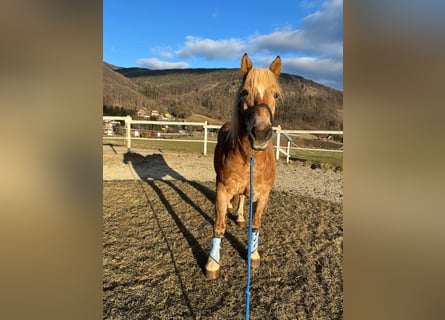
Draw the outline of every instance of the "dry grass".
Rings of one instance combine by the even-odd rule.
[[[184,120],[187,122],[202,122],[206,121],[209,123],[207,124],[216,125],[223,125],[224,121],[218,120],[208,117],[204,115],[198,114],[193,114],[191,115]]]
[[[202,142],[187,142],[185,137],[183,141],[179,142],[166,139],[153,140],[135,139],[132,140],[132,148],[139,149],[150,149],[159,150],[165,152],[190,153],[202,154],[204,147]],[[333,168],[336,170],[343,170],[343,153],[323,150],[322,151],[306,150],[291,150],[291,155],[290,160],[293,161],[306,162],[310,165],[314,164],[314,167],[320,167]],[[126,146],[126,141],[122,139],[121,140],[108,138],[102,143],[117,146]],[[213,155],[216,143],[207,143],[207,155]],[[217,135],[213,135],[208,139],[215,139]],[[192,137],[190,139],[200,139],[202,138]]]
[[[104,182],[103,199],[104,231],[103,246],[103,319],[243,319],[245,306],[246,258],[247,229],[236,225],[232,216],[228,216],[226,237],[223,241],[221,252],[222,264],[219,279],[212,281],[206,280],[203,271],[210,245],[214,215],[214,186],[212,182],[174,181],[155,180],[146,182],[136,181],[118,181]],[[260,232],[260,253],[262,257],[260,269],[253,272],[251,280],[251,319],[342,319],[343,308],[342,293],[342,255],[343,237],[341,204],[303,197],[290,193],[279,193],[275,191],[271,195]]]

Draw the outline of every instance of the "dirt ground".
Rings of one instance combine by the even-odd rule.
[[[123,158],[126,152],[126,147],[116,147],[104,146],[103,151],[103,181],[140,179],[144,180],[164,180],[215,181],[215,175],[212,156],[206,156],[195,154],[183,154],[167,153],[157,150],[136,150],[128,160]],[[282,160],[277,165],[277,171],[274,189],[278,191],[284,191],[306,196],[319,198],[341,203],[343,195],[343,172],[320,168],[312,169],[310,165],[302,163],[295,163],[287,164]]]
[[[150,151],[138,151],[132,154],[104,146],[103,223],[103,319],[244,319],[245,305],[247,227],[238,227],[232,214],[228,214],[226,236],[222,243],[220,277],[214,281],[205,280],[204,267],[210,247],[214,217],[214,176],[211,158],[197,155],[166,154]],[[341,194],[342,190],[342,173],[278,163],[276,188],[272,191],[270,201],[263,216],[260,232],[259,251],[262,257],[260,269],[252,271],[250,319],[343,319],[343,274],[342,265],[343,239]],[[294,183],[304,183],[304,178],[308,181],[306,187],[298,188]]]

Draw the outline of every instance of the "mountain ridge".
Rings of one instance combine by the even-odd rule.
[[[201,114],[222,121],[230,120],[235,95],[242,79],[239,69],[221,68],[206,68],[158,70],[136,67],[125,68],[116,66],[103,62],[103,72],[104,112],[111,113],[115,110],[135,115],[138,110],[156,110],[162,113],[168,112],[176,117],[184,118],[194,113]],[[323,85],[297,75],[282,73],[279,80],[283,90],[283,100],[278,103],[276,118],[274,122],[287,129],[313,129],[342,130],[343,126],[342,114],[343,92]]]

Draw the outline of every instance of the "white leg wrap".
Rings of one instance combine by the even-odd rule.
[[[258,249],[259,237],[259,231],[253,231],[252,234],[252,238],[251,251],[252,253],[256,251]]]
[[[210,257],[216,261],[219,265],[220,256],[221,238],[215,237],[213,237],[212,240],[212,244],[210,252]]]

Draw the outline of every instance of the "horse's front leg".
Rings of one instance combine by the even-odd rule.
[[[260,196],[257,201],[253,203],[253,207],[252,210],[253,214],[252,223],[252,231],[251,254],[251,264],[252,268],[258,268],[260,265],[260,256],[258,252],[259,240],[259,232],[261,221],[261,217],[264,210],[268,202],[269,196],[269,192],[267,194]]]
[[[226,189],[222,183],[218,183],[216,189],[216,217],[214,227],[214,232],[209,256],[208,261],[205,267],[206,271],[206,277],[209,279],[216,279],[218,275],[220,266],[220,249],[223,236],[224,237],[226,226],[225,220],[227,211],[227,205],[229,197],[228,197]]]

